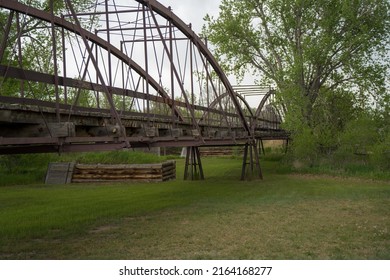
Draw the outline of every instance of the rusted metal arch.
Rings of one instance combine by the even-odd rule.
[[[229,96],[231,95],[227,92],[224,93],[212,101],[209,106],[209,109],[214,109],[214,107],[218,105],[225,97]],[[238,99],[242,101],[250,114],[251,119],[252,118],[255,116],[252,111],[249,105],[245,99],[239,94],[235,92],[234,93],[234,94]],[[201,118],[200,117],[199,123],[208,117],[206,116],[212,111],[206,111]]]
[[[275,90],[271,89],[272,90],[269,90],[267,94],[263,97],[256,111],[254,116],[257,118],[259,117],[261,111],[263,110],[266,103],[272,94],[275,94]]]
[[[124,53],[114,46],[110,44],[105,40],[73,23],[66,21],[62,18],[55,16],[51,14],[26,5],[14,0],[0,0],[0,7],[1,7],[42,20],[68,30],[74,34],[84,37],[89,41],[106,50],[127,65],[150,84],[160,95],[163,102],[173,109],[176,116],[180,121],[184,120],[178,108],[175,107],[167,93],[159,83],[134,61]],[[234,104],[236,115],[241,122],[245,131],[247,131],[249,136],[253,136],[251,128],[239,101],[242,98],[237,96],[226,76],[217,62],[201,39],[196,35],[194,31],[170,10],[158,2],[153,0],[144,1],[134,0],[149,9],[151,13],[155,12],[172,23],[177,29],[183,33],[198,50],[203,56],[206,61],[213,69],[226,89],[226,93],[221,97],[216,99],[219,100],[228,96]],[[66,77],[58,77],[50,74],[49,80],[69,81],[70,82],[58,85],[72,85],[76,84],[76,80],[70,79]],[[108,85],[107,88],[110,93],[118,92]],[[193,109],[201,106],[191,105],[187,101],[185,105],[189,106]],[[127,90],[126,94],[133,96],[137,94]],[[253,112],[249,109],[249,105],[244,101],[245,106],[248,107],[250,114],[253,115]],[[85,85],[83,87],[88,89],[91,85]],[[234,113],[226,113],[230,116]],[[22,72],[27,70],[18,69]],[[196,119],[192,120],[197,124]],[[92,87],[96,87],[97,83]],[[39,74],[37,71],[35,74]]]
[[[156,0],[134,0],[147,7],[151,10],[154,11],[163,17],[170,21],[188,38],[189,38],[204,56],[210,64],[222,82],[226,89],[228,94],[232,100],[236,110],[244,128],[248,133],[249,136],[253,137],[252,131],[247,121],[243,111],[236,96],[232,86],[224,72],[217,61],[203,42],[187,24],[186,24],[168,8],[164,6]]]
[[[171,99],[166,92],[153,77],[146,73],[143,68],[136,63],[129,57],[117,48],[98,36],[84,29],[80,28],[76,25],[61,18],[56,16],[52,16],[51,14],[26,5],[14,0],[0,0],[0,7],[8,9],[11,11],[15,11],[29,16],[32,16],[41,20],[48,22],[48,23],[53,22],[56,26],[61,27],[75,34],[79,35],[83,35],[90,41],[103,48],[103,49],[108,50],[115,56],[127,65],[143,78],[148,81],[151,86],[161,95],[168,105],[172,107],[172,103],[167,101]],[[184,120],[179,110],[174,108],[176,116],[178,117],[180,121]]]
[[[250,106],[247,102],[245,98],[241,95],[235,92],[235,96],[241,101],[242,101],[245,106],[247,109],[250,115],[248,116],[253,120],[255,120],[252,124],[253,127],[256,126],[256,121],[260,119],[260,114],[263,110],[266,104],[266,103],[273,94],[275,94],[275,90],[271,89],[264,95],[258,107],[257,108],[255,113],[254,114]],[[212,102],[210,104],[209,108],[212,109],[220,103],[222,99],[229,95],[227,92],[221,95]],[[198,121],[200,122],[205,119],[210,112],[206,111],[208,112],[205,112],[201,119]],[[281,118],[280,114],[279,115]]]
[[[275,125],[276,124],[280,124],[281,120],[283,119],[282,115],[277,107],[273,106],[272,108],[276,111],[273,112],[276,114],[276,120],[274,119],[265,119],[260,117],[261,113],[265,110],[266,105],[269,99],[274,95],[275,95],[276,91],[272,89],[270,89],[267,93],[262,99],[255,113],[254,117],[255,121],[252,124],[253,129],[255,129],[259,122],[268,122]]]
[[[0,6],[11,10],[37,18],[63,28],[75,34],[82,36],[111,53],[127,65],[143,78],[161,95],[168,105],[172,108],[172,104],[167,101],[171,99],[158,82],[129,57],[114,46],[96,35],[74,24],[63,19],[45,12],[13,0],[0,0]],[[251,130],[236,96],[231,85],[223,71],[215,59],[206,46],[190,27],[189,27],[169,9],[158,2],[153,0],[142,1],[136,0],[136,1],[170,21],[196,46],[213,68],[224,85],[228,94],[232,100],[239,117],[245,130],[251,135]],[[183,119],[179,110],[173,108],[176,116],[182,121]]]

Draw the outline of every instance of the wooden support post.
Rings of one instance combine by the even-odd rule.
[[[263,155],[265,155],[265,151],[264,144],[262,139],[258,140],[260,151]]]
[[[256,178],[263,179],[260,163],[257,145],[256,142],[252,142],[254,143],[246,143],[245,145],[244,152],[242,169],[241,180]],[[248,172],[247,168],[249,164],[249,170]],[[248,152],[249,154],[249,162],[248,159]]]
[[[191,146],[186,148],[186,156],[185,165],[184,176],[184,180],[204,180],[204,175],[200,157],[200,152],[198,147]]]
[[[288,137],[285,141],[285,150],[284,148],[285,155],[288,151],[289,141]]]

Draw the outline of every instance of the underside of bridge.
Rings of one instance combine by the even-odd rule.
[[[249,169],[262,178],[256,142],[266,139],[288,139],[288,134],[280,128],[283,117],[283,110],[277,106],[273,89],[256,86],[232,86],[221,68],[207,47],[207,41],[195,34],[190,25],[185,23],[173,13],[172,9],[152,0],[123,0],[99,1],[81,11],[77,11],[70,0],[63,0],[63,9],[58,13],[54,8],[54,1],[49,1],[49,7],[30,7],[22,1],[0,0],[0,18],[2,22],[0,45],[0,154],[50,152],[70,152],[159,147],[187,147],[186,170],[193,173],[200,172],[200,180],[204,177],[200,160],[199,147],[210,146],[244,146],[243,177]],[[245,96],[256,95],[260,98],[258,104],[249,104]]]

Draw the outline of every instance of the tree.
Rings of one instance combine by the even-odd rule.
[[[242,76],[249,69],[261,75],[261,80],[275,84],[285,105],[294,112],[299,108],[302,119],[310,126],[313,114],[313,109],[320,95],[330,93],[337,94],[340,88],[353,92],[356,99],[361,98],[366,101],[371,97],[376,99],[385,94],[385,79],[389,64],[388,56],[390,39],[389,32],[390,28],[389,17],[390,3],[386,0],[245,0],[240,1],[222,0],[218,19],[206,15],[207,26],[203,29],[205,34],[215,47],[215,52],[227,70]]]
[[[26,15],[22,15],[12,11],[0,9],[0,38],[0,42],[2,46],[0,59],[0,63],[5,66],[12,66],[44,73],[54,74],[54,62],[52,35],[54,33],[57,39],[56,50],[57,63],[62,59],[62,44],[60,43],[61,34],[59,28],[51,29],[51,24]],[[49,12],[53,12],[57,16],[68,13],[67,7],[65,1],[47,0],[20,0],[18,1],[32,7]],[[41,83],[28,83],[28,93],[35,95],[32,97],[49,100],[55,95],[46,93],[54,91],[53,86],[49,86]],[[7,95],[18,96],[20,92],[21,83],[15,79],[9,79],[5,82],[3,77],[0,77],[1,89],[1,95]],[[71,2],[76,11],[84,11],[93,6],[96,0],[76,0]],[[90,25],[96,24],[92,18],[82,23]],[[6,31],[8,23],[10,26],[9,32]]]

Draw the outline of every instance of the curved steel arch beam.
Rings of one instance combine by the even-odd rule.
[[[276,93],[276,91],[272,89],[271,88],[263,98],[260,103],[256,111],[254,119],[253,127],[255,128],[257,122],[262,121],[264,121],[264,119],[260,118],[260,115],[266,105],[266,103],[272,95]],[[272,123],[274,123],[276,122],[280,124],[283,118],[278,108],[274,106],[271,107],[276,111],[273,111],[279,120],[271,119],[268,120]]]
[[[245,129],[248,133],[248,135],[253,136],[252,131],[249,125],[246,120],[245,116],[241,107],[234,93],[234,91],[227,77],[222,69],[214,57],[206,46],[190,27],[186,24],[177,16],[169,9],[157,1],[155,0],[134,0],[156,12],[163,17],[170,21],[188,38],[193,42],[211,65],[221,80],[227,90],[227,93],[233,101],[239,116],[243,125]]]
[[[209,108],[212,109],[218,104],[222,101],[222,99],[230,95],[230,94],[226,92],[224,93],[215,99],[210,104]],[[254,115],[249,105],[245,99],[239,94],[235,92],[234,91],[235,96],[242,101],[250,114],[250,117],[253,118],[254,116]],[[209,113],[207,110],[203,115],[199,121],[200,122],[206,118]]]
[[[254,116],[257,118],[258,118],[260,114],[263,109],[265,104],[271,95],[275,93],[275,90],[271,89],[271,91],[270,89],[266,95],[265,94],[261,101],[256,111]]]
[[[249,112],[251,117],[253,117],[254,116],[252,111],[249,105],[246,100],[245,100],[243,96],[236,92],[234,92],[234,95],[243,102],[246,108],[247,108]],[[218,99],[222,100],[227,94],[228,96],[228,93],[225,93],[223,94],[212,102],[210,105],[210,107],[214,106],[217,104],[211,105],[211,104],[215,103],[219,103],[219,101]]]
[[[117,48],[98,36],[84,29],[80,28],[76,25],[61,18],[50,14],[44,11],[37,9],[14,0],[0,0],[0,7],[5,8],[9,10],[14,11],[34,17],[47,22],[53,22],[57,26],[64,28],[69,31],[76,34],[81,36],[82,34],[90,41],[96,44],[106,50],[110,50],[111,53],[119,59],[128,65],[142,77],[148,80],[149,83],[164,99],[169,100],[170,98],[166,92],[153,77],[149,75],[146,71],[129,57]],[[182,122],[184,119],[180,111],[175,108],[175,114]]]

